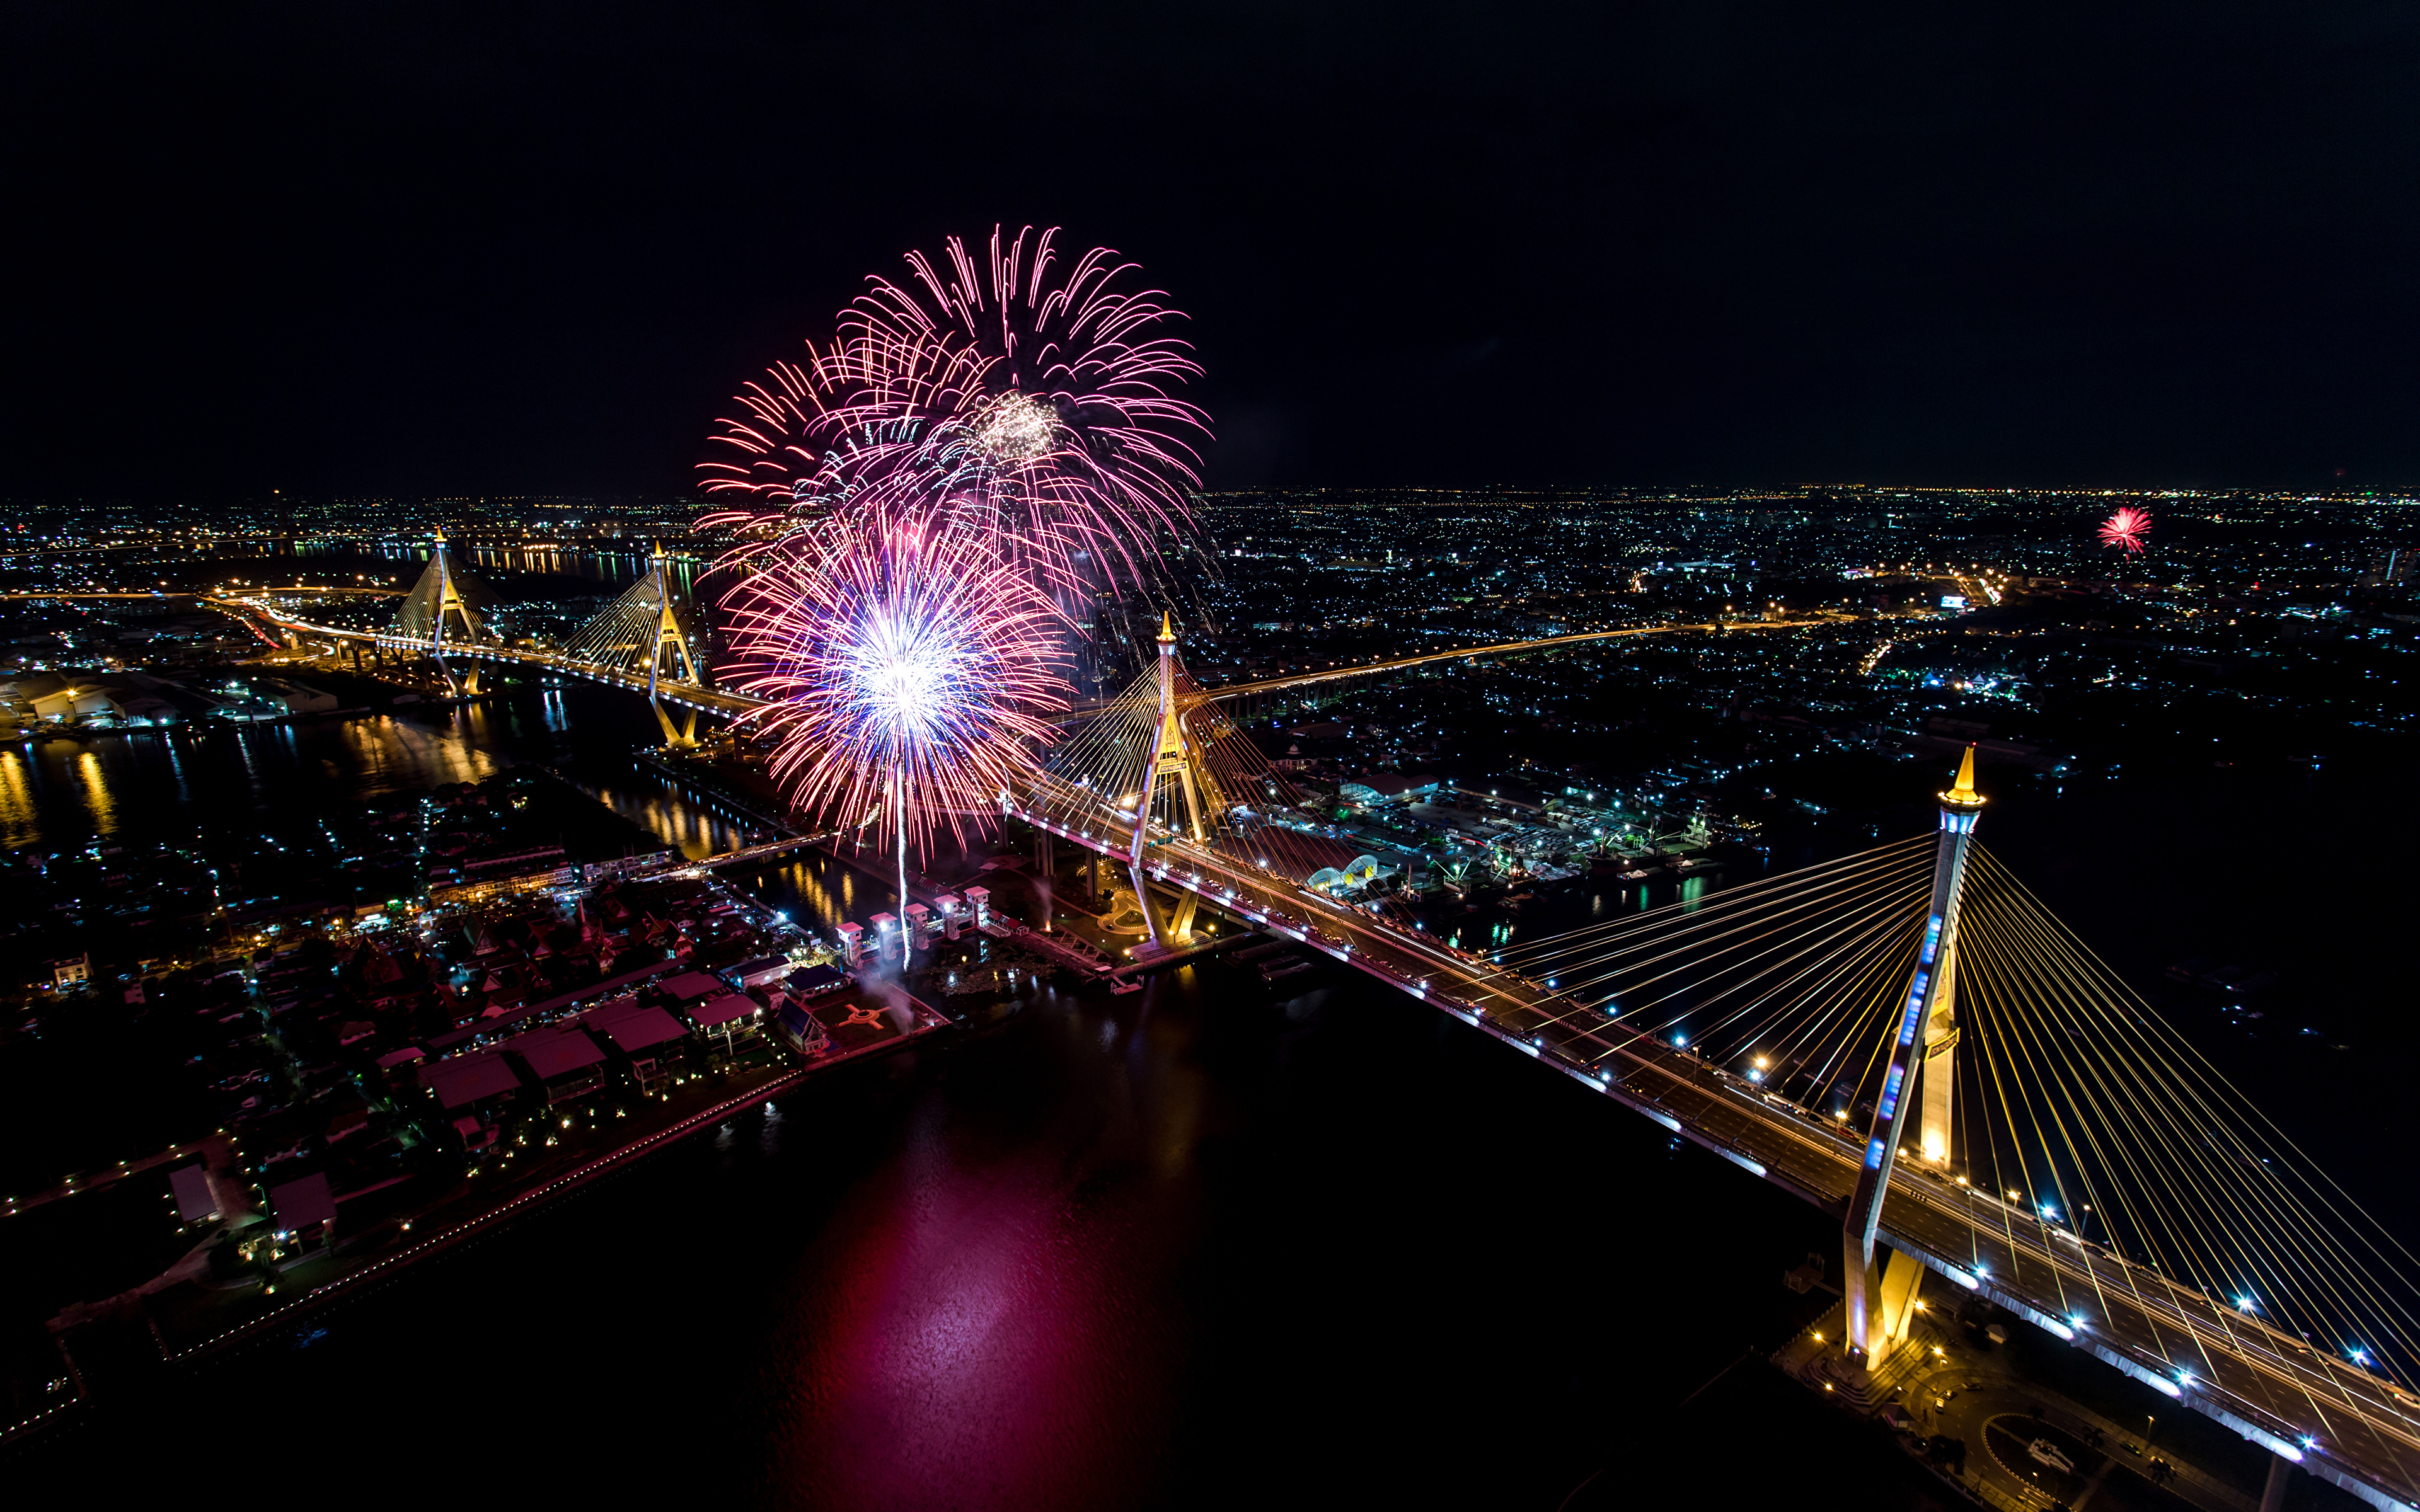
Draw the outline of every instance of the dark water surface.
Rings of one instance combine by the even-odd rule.
[[[266,1454],[308,1485],[413,1497],[681,1498],[690,1505],[1059,1508],[1325,1503],[1549,1506],[1610,1459],[1628,1466],[1594,1492],[1694,1467],[1712,1504],[1752,1495],[1763,1473],[1718,1452],[1730,1427],[1697,1444],[1668,1443],[1668,1409],[1740,1353],[1786,1329],[1778,1271],[1830,1234],[1821,1215],[1489,1044],[1415,1003],[1348,979],[1280,1005],[1215,968],[1183,970],[1123,999],[1049,995],[1014,1005],[946,1045],[819,1084],[256,1347],[129,1398],[20,1458],[29,1474],[72,1476],[97,1499],[162,1489],[177,1465]],[[1824,1453],[1835,1425],[1783,1416],[1747,1430],[1776,1452]]]
[[[1917,1506],[1924,1492],[1900,1459],[1750,1360],[1683,1410],[1683,1399],[1799,1319],[1779,1273],[1838,1240],[1823,1215],[1400,995],[1341,973],[1278,1001],[1249,973],[1213,964],[1182,968],[1125,997],[1055,992],[1007,1004],[937,1046],[828,1078],[238,1354],[147,1384],[132,1376],[83,1424],[0,1459],[6,1481],[71,1487],[81,1499],[588,1505],[1053,1509],[1276,1504],[1558,1507],[1660,1506]],[[2391,860],[2365,843],[2275,846],[2341,798],[2335,773],[2199,776],[2163,810],[2151,787],[2009,791],[1984,838],[2130,974],[2213,946],[2273,956],[2313,1013],[2353,981],[2324,931],[2373,924]],[[39,752],[7,821],[46,836],[194,819],[190,794],[308,783],[334,796],[476,775],[475,764],[545,758],[687,847],[728,839],[713,815],[634,777],[623,752],[652,725],[642,706],[584,689],[566,703],[529,689],[477,715],[302,727],[207,758],[208,782],[161,750]],[[2334,1061],[2300,1042],[2242,1056],[2326,1146],[2354,1148],[2367,1125],[2304,1087]],[[2335,1007],[2337,1039],[2393,1045],[2406,997]],[[808,912],[869,913],[864,880],[819,872],[791,888]]]

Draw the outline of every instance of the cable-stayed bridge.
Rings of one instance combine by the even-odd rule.
[[[476,692],[479,665],[501,663],[557,671],[646,693],[672,746],[693,746],[698,712],[738,717],[763,706],[763,700],[713,687],[701,619],[658,547],[647,573],[559,648],[508,645],[491,625],[495,594],[480,579],[454,565],[442,532],[435,538],[429,563],[385,627],[372,628],[334,625],[294,614],[272,601],[275,594],[309,592],[350,596],[393,594],[394,590],[298,585],[241,596],[208,597],[207,602],[290,639],[302,635],[371,646],[380,652],[433,658],[456,692]],[[1647,625],[1475,646],[1303,671],[1219,687],[1206,696],[1232,700],[1450,661],[1544,651],[1648,635],[1691,632],[1726,633],[1806,627],[1783,621]],[[1078,721],[1109,705],[1091,703],[1071,711]]]
[[[456,692],[476,693],[481,664],[507,664],[563,673],[623,687],[647,696],[671,746],[694,746],[699,712],[738,717],[761,706],[762,701],[718,690],[712,686],[700,618],[673,573],[667,554],[658,546],[646,573],[559,648],[509,645],[492,625],[495,594],[485,584],[454,565],[442,532],[436,537],[429,563],[384,627],[369,628],[334,625],[299,617],[258,596],[210,600],[240,617],[256,618],[289,638],[310,636],[370,647],[380,654],[431,657]]]
[[[2405,1251],[1974,841],[1983,807],[1969,751],[1931,835],[1492,954],[1466,952],[1311,884],[1349,874],[1351,849],[1301,819],[1292,792],[1185,669],[1165,626],[1156,668],[1058,744],[1007,812],[1127,867],[1152,938],[1138,953],[1180,948],[1204,902],[1403,988],[1608,1098],[1842,1218],[1845,1334],[1837,1373],[1854,1390],[1904,1368],[1926,1280],[1982,1295],[2273,1452],[2272,1500],[2295,1464],[2385,1508],[2420,1500],[2420,1401],[2397,1380],[2420,1363],[2420,1322]]]
[[[1903,1370],[1927,1285],[1977,1293],[2381,1508],[2420,1504],[2420,1400],[2400,1383],[2420,1362],[2420,1327],[2406,1252],[1975,841],[1984,804],[1969,765],[1943,796],[1936,833],[1489,955],[1464,951],[1349,899],[1360,858],[1312,823],[1223,707],[1236,694],[1603,636],[1468,649],[1218,688],[1194,684],[1165,625],[1155,667],[1131,688],[1076,720],[1001,808],[1040,833],[1114,858],[1129,872],[1151,934],[1142,955],[1182,948],[1204,902],[1393,984],[1842,1220],[1843,1349],[1836,1369],[1853,1391]],[[650,697],[672,741],[692,734],[696,710],[743,717],[760,702],[706,687],[700,646],[663,562],[560,651],[504,647],[442,550],[387,628],[366,631],[308,623],[252,599],[227,602],[281,628],[454,661],[517,664],[580,675]]]

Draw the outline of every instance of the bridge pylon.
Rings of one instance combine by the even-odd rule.
[[[668,671],[680,683],[702,684],[699,660],[694,654],[688,635],[675,609],[675,596],[669,574],[668,555],[659,543],[655,546],[649,577],[656,609],[653,643],[647,658],[648,693],[651,705],[672,747],[694,748],[697,716],[695,708],[684,708],[677,726],[661,697],[659,683]]]
[[[1952,997],[1957,925],[1970,841],[1984,800],[1974,788],[1974,747],[1968,746],[1951,789],[1940,795],[1941,818],[1932,887],[1924,937],[1903,1005],[1888,1022],[1887,1063],[1854,1190],[1844,1215],[1844,1288],[1846,1347],[1869,1368],[1879,1366],[1912,1326],[1922,1266],[1913,1256],[1893,1253],[1887,1270],[1877,1275],[1873,1257],[1884,1202],[1907,1121],[1898,1116],[1916,1088],[1906,1084],[1921,1074],[1925,1085],[1925,1154],[1931,1155],[1931,1134],[1938,1134],[1942,1162],[1948,1160],[1949,1088],[1956,1039]]]
[[[456,573],[451,563],[442,530],[434,532],[432,553],[428,566],[396,609],[396,629],[402,636],[424,643],[457,697],[479,692],[480,670],[473,664],[458,672],[445,657],[447,645],[465,646],[491,640],[482,610],[489,596],[483,586]]]
[[[566,659],[588,663],[628,678],[643,676],[650,704],[664,732],[668,747],[695,747],[697,714],[693,707],[669,703],[664,684],[709,687],[684,595],[671,574],[669,555],[659,543],[654,548],[649,570],[567,642],[561,655]]]
[[[1938,1173],[1949,1172],[1956,1153],[1952,1132],[1953,1097],[1956,1079],[1956,1047],[1961,1037],[1955,1012],[1956,953],[1954,944],[1943,951],[1936,1004],[1927,1015],[1919,1086],[1923,1101],[1918,1147],[1922,1160]]]
[[[1173,779],[1181,795],[1183,815],[1171,814],[1171,827],[1182,826],[1196,844],[1205,843],[1218,796],[1218,786],[1202,764],[1199,745],[1187,736],[1177,693],[1176,639],[1171,616],[1164,612],[1162,628],[1157,638],[1157,715],[1154,751],[1145,766],[1126,862],[1152,942],[1169,949],[1188,941],[1195,909],[1189,893],[1172,917],[1164,918],[1150,890],[1145,858],[1155,801],[1166,780]]]

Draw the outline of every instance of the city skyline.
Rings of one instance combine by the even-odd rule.
[[[2277,842],[2399,771],[2416,713],[2399,673],[2415,642],[2403,503],[2392,500],[1773,489],[1595,501],[1387,490],[1202,498],[1186,577],[1095,599],[1067,673],[1079,707],[1016,765],[995,819],[966,842],[908,848],[879,817],[777,788],[699,578],[747,532],[683,535],[684,500],[286,503],[223,511],[29,510],[3,544],[0,922],[0,1073],[20,1078],[0,1217],[28,1237],[1,1299],[52,1329],[7,1360],[27,1456],[66,1458],[117,1397],[88,1363],[120,1350],[221,1381],[238,1343],[265,1362],[260,1392],[293,1414],[293,1352],[355,1335],[353,1288],[378,1276],[395,1319],[442,1331],[420,1259],[503,1224],[551,1255],[550,1196],[594,1190],[740,1147],[786,1152],[772,1204],[818,1203],[834,1133],[920,1167],[931,1144],[881,1125],[881,1087],[909,1087],[1068,1177],[1063,1146],[1026,1146],[979,1112],[1014,1086],[1013,1125],[1136,1105],[1149,1161],[1116,1155],[1107,1189],[1164,1202],[1230,1156],[1187,1113],[1198,1094],[1315,1098],[1368,1130],[1279,1141],[1279,1165],[1405,1147],[1422,1125],[1486,1165],[1519,1146],[1520,1252],[1662,1285],[1658,1245],[1623,1259],[1640,1217],[1717,1233],[1708,1312],[1653,1349],[1600,1350],[1610,1372],[1572,1404],[1646,1394],[1528,1472],[1454,1458],[1470,1496],[1677,1486],[1719,1503],[1735,1478],[1622,1444],[1666,1380],[1626,1363],[1661,1349],[1703,1380],[1743,1334],[1786,1393],[1740,1420],[1828,1457],[1857,1442],[1835,1403],[1875,1414],[1899,1446],[1858,1504],[2102,1483],[2130,1504],[2173,1477],[2304,1497],[2400,1489],[2408,1281],[2356,1250],[2407,1242],[2411,1175],[2373,1152],[2398,1138],[2393,1101],[2340,1099],[2343,1067],[2407,1053],[2394,963],[2335,947],[2392,928],[2402,890],[2335,881],[2390,867],[2401,845],[2319,855],[2321,886],[2274,886]],[[782,1474],[857,1505],[996,1473],[1015,1440],[1086,1419],[1085,1391],[1012,1354],[905,1403],[888,1393],[912,1345],[845,1353],[818,1297],[745,1297],[677,1348],[777,1351],[791,1316],[841,1407],[802,1420],[816,1445]],[[1914,970],[1925,1056],[1876,1242],[1826,1209],[1903,1072],[1868,1056]],[[965,1316],[967,1265],[1018,1230],[970,1149],[981,1200],[874,1308],[896,1330]],[[1950,993],[1919,966],[1931,791],[1945,835],[1985,805]],[[960,1433],[1014,1383],[1020,1427],[965,1463],[851,1453],[831,1440],[861,1410],[901,1433]],[[1407,1374],[1448,1389],[1475,1370],[1559,1379],[1501,1350],[1568,1344],[1473,1289],[1473,1348]],[[1390,1389],[1280,1310],[1252,1346],[1368,1394]],[[1348,1211],[1316,1242],[1320,1256],[1388,1255],[1434,1315],[1435,1289],[1374,1214]],[[1503,1110],[1439,1113],[1416,1089],[1500,1061],[1528,1079]],[[1157,1464],[1200,1465],[1143,1419],[1150,1458],[1086,1473],[1099,1498],[1140,1502]],[[2113,844],[2181,790],[2205,815],[2149,867]],[[835,1217],[804,1226],[815,1246],[880,1250],[890,1225]],[[1473,1211],[1424,1155],[1406,1215]],[[1054,1305],[1055,1284],[981,1326],[987,1351]],[[1527,1143],[1563,1116],[1555,1095],[1587,1101],[1565,1162]],[[2118,502],[2151,510],[2137,553],[2102,537]],[[736,1432],[735,1464],[773,1464],[783,1440]],[[1152,1353],[1167,1390],[1193,1390],[1197,1360]],[[841,1067],[895,1053],[893,1069],[852,1092]],[[728,1185],[646,1205],[700,1217]],[[2284,1204],[2247,1245],[2239,1202]],[[1127,1089],[1065,1093],[1086,1065]],[[1740,937],[1784,941],[1775,960],[1720,948]],[[1084,1380],[1142,1367],[1111,1347]],[[196,1420],[247,1430],[238,1397]],[[705,1385],[753,1401],[748,1370]],[[1043,1041],[1077,1060],[1034,1076]],[[1930,1385],[1894,1417],[1890,1383]]]

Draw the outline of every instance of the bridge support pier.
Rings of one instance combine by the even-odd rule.
[[[1178,949],[1191,942],[1193,923],[1198,912],[1199,899],[1192,892],[1178,888],[1173,909],[1165,908],[1154,893],[1147,870],[1140,864],[1130,868],[1130,877],[1136,892],[1139,906],[1145,918],[1150,941],[1163,949]]]
[[[1869,1370],[1878,1369],[1907,1340],[1919,1309],[1918,1299],[1925,1268],[1915,1257],[1893,1250],[1880,1265],[1864,1254],[1852,1235],[1845,1243],[1843,1285],[1846,1345]]]
[[[456,697],[476,696],[481,690],[480,668],[473,662],[458,673],[442,654],[435,654],[432,658],[444,680],[450,695]]]
[[[1881,1269],[1878,1291],[1882,1349],[1875,1351],[1876,1363],[1907,1340],[1919,1306],[1918,1298],[1925,1271],[1923,1264],[1914,1257],[1894,1250]]]
[[[1137,896],[1138,906],[1145,920],[1148,941],[1163,949],[1173,949],[1173,939],[1169,923],[1163,918],[1159,903],[1153,894],[1147,871],[1140,862],[1129,866],[1129,875]]]
[[[650,705],[665,734],[667,747],[685,748],[694,748],[697,744],[696,738],[697,712],[693,709],[684,709],[682,720],[676,724],[660,699],[650,696]]]
[[[1052,933],[1053,895],[1055,887],[1055,837],[1050,830],[1036,825],[1034,840],[1035,894],[1034,910],[1037,915],[1034,927],[1045,934]]]
[[[2273,1452],[2270,1457],[2267,1475],[2260,1505],[2260,1512],[2282,1512],[2288,1483],[2294,1467],[2292,1463]]]

